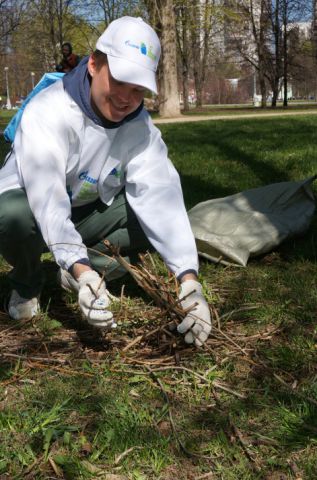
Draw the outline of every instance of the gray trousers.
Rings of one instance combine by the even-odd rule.
[[[138,253],[144,252],[151,247],[134,213],[128,203],[122,190],[115,198],[111,205],[107,206],[98,200],[90,204],[72,209],[72,220],[84,243],[88,248],[89,257],[93,268],[101,273],[105,271],[107,280],[111,279],[112,272],[118,268],[118,262],[101,254],[110,255],[103,242],[104,238],[120,248],[120,254],[133,264],[137,259]],[[24,189],[14,189],[0,195],[0,253],[13,268],[8,274],[13,288],[24,298],[30,298],[39,294],[43,284],[43,275],[41,259],[41,255],[48,250],[30,209]]]

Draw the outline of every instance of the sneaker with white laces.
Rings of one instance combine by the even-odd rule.
[[[39,302],[37,296],[30,299],[26,299],[20,296],[16,290],[13,290],[10,298],[8,306],[8,310],[10,317],[16,320],[29,320],[35,316],[40,312],[40,307]]]

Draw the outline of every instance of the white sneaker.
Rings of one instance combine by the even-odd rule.
[[[40,310],[39,302],[37,296],[30,299],[26,299],[20,296],[16,290],[13,290],[9,301],[8,310],[10,317],[16,320],[23,320],[21,319],[29,320],[38,314]]]

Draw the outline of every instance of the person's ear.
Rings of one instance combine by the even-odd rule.
[[[97,69],[96,64],[96,62],[93,56],[94,55],[90,55],[88,62],[88,71],[91,77],[93,77]]]

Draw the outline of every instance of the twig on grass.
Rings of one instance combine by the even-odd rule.
[[[1,381],[0,384],[2,387],[7,386],[14,383],[18,382],[22,379],[27,375],[28,375],[31,369],[29,367],[28,369],[27,369],[23,373],[14,375],[14,377],[8,380]]]
[[[235,425],[229,415],[229,423],[232,430],[235,436],[238,440],[246,456],[250,462],[252,466],[252,467],[257,473],[261,473],[261,469],[257,462],[257,461],[250,449],[241,432]]]
[[[213,478],[214,474],[213,472],[210,472],[203,474],[197,477],[195,477],[195,480],[202,480],[209,479]]]
[[[139,449],[141,449],[145,447],[138,446],[134,446],[129,448],[120,454],[115,458],[114,465],[117,466],[121,461],[124,458],[130,453],[134,450]]]
[[[226,413],[222,407],[218,396],[214,389],[212,391],[217,406],[216,408],[223,416],[227,417],[228,421],[231,431],[236,439],[239,443],[252,468],[256,473],[260,473],[261,469],[258,464],[257,460],[253,454],[250,450],[246,441],[245,441],[241,431],[238,429],[232,420],[230,415],[226,414]],[[226,434],[230,442],[232,443],[231,435]]]
[[[155,374],[158,372],[166,371],[170,371],[174,370],[187,372],[191,374],[206,384],[213,386],[213,387],[231,394],[235,396],[240,399],[245,399],[246,395],[236,391],[231,388],[222,382],[222,384],[216,380],[210,380],[204,377],[204,376],[193,370],[183,366],[173,365],[168,365],[164,366],[160,366],[151,368],[151,373]],[[111,370],[120,373],[147,374],[144,372],[136,372],[132,370],[127,371],[125,370]],[[149,367],[149,362],[146,362],[139,366],[144,366],[147,370]],[[150,365],[154,365],[153,361]]]
[[[162,393],[165,399],[167,406],[170,424],[175,438],[179,446],[183,453],[189,457],[208,459],[209,461],[213,461],[211,457],[206,455],[195,452],[189,451],[185,446],[181,439],[179,437],[175,424],[172,413],[170,400],[168,395],[161,381],[157,375],[153,371],[149,366],[145,366],[151,376],[159,386]]]
[[[53,458],[49,456],[48,459],[49,462],[55,474],[58,478],[63,478],[63,471],[56,463]]]
[[[7,352],[1,352],[0,357],[5,358],[13,358],[23,360],[32,360],[41,362],[46,363],[50,363],[54,364],[55,363],[60,364],[64,364],[62,365],[69,363],[69,360],[65,359],[57,358],[34,357],[25,355],[20,355]]]
[[[41,455],[35,459],[33,463],[27,467],[27,468],[23,473],[25,479],[29,478],[29,476],[31,473],[33,477],[32,471],[35,467],[39,465],[43,459],[44,455],[43,454]]]
[[[242,359],[246,362],[256,367],[258,367],[262,368],[268,372],[282,385],[294,396],[296,396],[310,402],[312,404],[317,406],[317,400],[299,392],[298,391],[293,389],[288,383],[277,374],[273,368],[268,365],[263,361],[259,360],[258,361],[252,360],[249,358],[244,357],[240,357],[240,359]],[[289,372],[285,372],[283,373],[287,373]]]
[[[143,333],[142,335],[139,336],[135,338],[128,344],[122,349],[122,352],[126,352],[141,341],[144,337]]]
[[[238,344],[233,340],[226,334],[220,329],[216,327],[213,328],[219,333],[237,348],[245,355],[246,355],[245,349],[244,349]]]
[[[220,320],[229,319],[234,315],[237,313],[245,312],[247,311],[256,310],[258,307],[258,305],[248,305],[230,311],[230,312],[225,313],[220,316]]]

